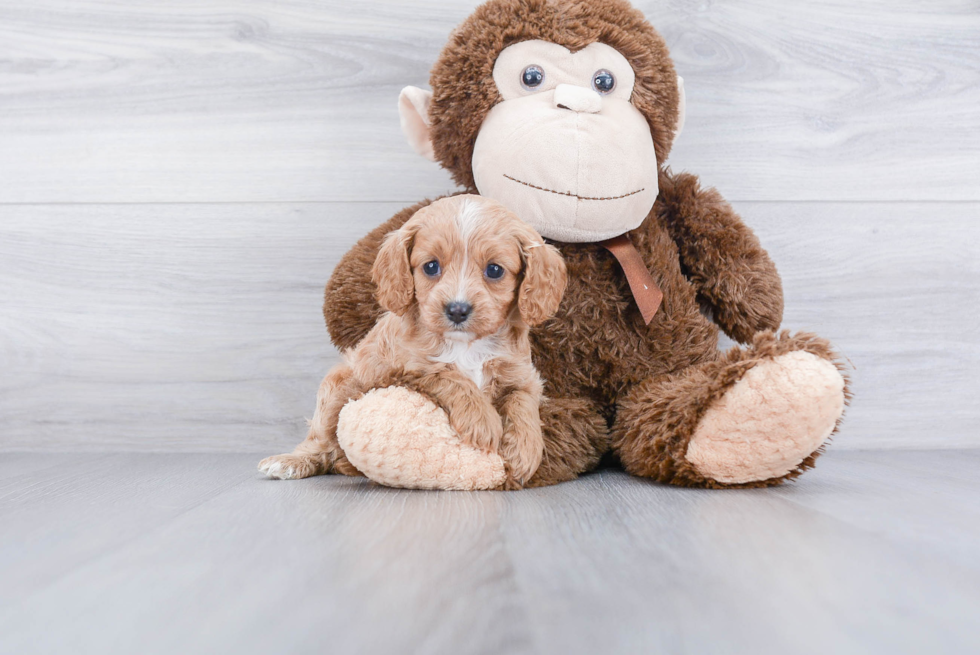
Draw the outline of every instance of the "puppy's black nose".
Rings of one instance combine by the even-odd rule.
[[[465,302],[454,301],[446,305],[445,310],[446,315],[452,323],[458,325],[466,321],[472,311],[472,305]]]

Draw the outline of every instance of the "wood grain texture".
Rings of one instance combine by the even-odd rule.
[[[299,204],[36,206],[5,207],[0,229],[0,450],[161,450],[282,452],[302,439],[320,378],[337,357],[328,342],[320,313],[322,287],[340,256],[363,234],[402,207],[396,204]],[[786,328],[811,330],[831,339],[853,363],[856,399],[833,448],[978,446],[980,410],[974,400],[980,390],[980,252],[980,206],[968,203],[736,203],[736,208],[758,233],[780,268],[786,291]]]
[[[257,450],[290,446],[304,432],[304,417],[312,414],[318,381],[337,359],[326,334],[321,313],[323,286],[338,259],[358,238],[400,208],[396,205],[142,205],[7,207],[0,240],[0,277],[6,285],[0,328],[4,374],[0,387],[4,446],[49,449],[52,445],[106,448]]]
[[[817,485],[790,486],[775,490],[774,494],[885,539],[897,546],[918,553],[940,553],[944,559],[980,572],[980,560],[977,551],[980,540],[980,505],[976,489],[980,464],[980,449],[950,452],[944,451],[870,451],[850,452],[829,459],[826,472],[821,468]],[[952,524],[958,527],[951,532]]]
[[[514,653],[971,653],[980,647],[974,620],[980,610],[980,573],[975,521],[978,480],[963,462],[977,463],[977,451],[829,454],[821,468],[784,489],[718,492],[665,487],[609,470],[551,488],[511,493],[414,492],[381,488],[359,480],[329,476],[289,482],[262,480],[254,470],[257,455],[8,455],[2,461],[23,470],[0,501],[0,652],[145,653],[201,652]],[[963,544],[955,557],[943,543]]]
[[[476,0],[326,0],[224,0],[203,4],[179,0],[144,3],[92,0],[41,0],[0,3],[0,203],[88,202],[413,201],[454,187],[443,170],[414,156],[400,134],[395,104],[400,87],[426,84],[429,69],[453,26],[470,14]],[[777,0],[636,2],[665,36],[688,89],[688,124],[671,160],[675,168],[696,171],[734,200],[980,200],[980,137],[976,107],[980,105],[980,15],[975,0],[781,2]]]
[[[980,225],[980,205],[969,204],[891,203],[737,203],[736,208],[754,229],[772,255],[783,280],[786,303],[783,327],[812,331],[830,339],[851,362],[855,398],[834,447],[942,447],[980,445],[980,434],[976,429],[980,409],[974,399],[980,394]]]

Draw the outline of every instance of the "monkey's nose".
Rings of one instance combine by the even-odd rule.
[[[579,86],[567,84],[559,84],[556,88],[554,94],[554,102],[557,107],[583,113],[598,113],[602,108],[602,98],[595,90]]]
[[[445,314],[450,321],[456,325],[459,325],[466,321],[469,316],[472,312],[472,305],[466,302],[454,301],[445,306]]]

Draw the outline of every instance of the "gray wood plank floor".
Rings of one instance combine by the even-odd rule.
[[[415,653],[975,653],[980,647],[980,505],[980,450],[938,452],[835,452],[796,484],[769,490],[718,492],[669,488],[608,470],[557,487],[513,493],[405,492],[334,476],[284,483],[261,479],[254,469],[258,454],[6,454],[0,457],[0,653],[258,653],[262,652]]]

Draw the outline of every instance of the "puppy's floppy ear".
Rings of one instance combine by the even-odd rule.
[[[398,315],[403,315],[411,305],[414,299],[414,281],[409,260],[410,252],[418,228],[410,221],[397,230],[391,232],[386,235],[372,268],[372,279],[376,287],[376,296],[379,303],[384,309]]]
[[[519,291],[518,308],[523,320],[530,326],[538,325],[550,317],[557,311],[564,293],[567,281],[566,267],[563,258],[556,248],[545,243],[537,233],[528,227],[519,237],[525,264],[524,277]]]

